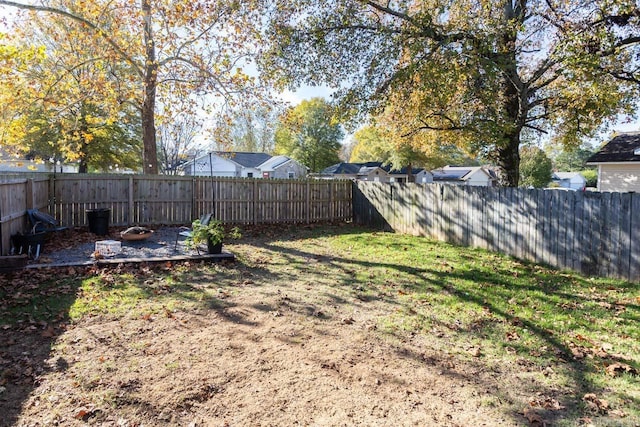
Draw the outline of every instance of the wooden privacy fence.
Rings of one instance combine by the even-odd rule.
[[[35,208],[40,209],[47,208],[48,204],[49,182],[48,178],[24,179],[17,178],[4,181],[0,181],[0,254],[5,255],[9,253],[10,249],[10,236],[19,232],[24,232],[28,226],[26,216],[26,209],[30,209]]]
[[[213,213],[216,218],[226,223],[250,224],[269,223],[304,223],[350,219],[352,214],[351,198],[352,184],[348,181],[286,180],[159,176],[119,175],[66,175],[56,177],[53,185],[55,194],[52,209],[63,225],[74,226],[86,226],[86,210],[98,208],[107,208],[111,210],[111,225],[187,224],[205,213]]]
[[[70,227],[87,225],[87,210],[101,208],[110,209],[110,224],[117,226],[139,225],[186,224],[206,213],[214,213],[215,217],[226,223],[247,224],[272,223],[307,223],[350,219],[352,214],[351,196],[352,186],[350,181],[286,180],[127,175],[96,175],[59,174],[36,178],[16,179],[0,182],[1,254],[6,256],[10,247],[10,235],[27,230],[26,209],[37,208],[55,216],[62,225]]]
[[[574,270],[584,274],[640,281],[640,193],[606,193],[478,187],[426,184],[392,184],[357,182],[354,186],[354,219],[356,223],[390,229],[403,233],[426,236],[442,241],[500,252],[525,260],[547,264],[557,268]]]

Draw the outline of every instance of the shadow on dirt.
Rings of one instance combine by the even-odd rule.
[[[11,426],[17,421],[23,406],[32,391],[38,384],[39,378],[49,372],[62,372],[69,368],[68,361],[61,358],[50,360],[51,347],[59,335],[64,333],[68,320],[68,312],[76,297],[82,275],[89,274],[88,270],[47,270],[37,271],[22,271],[0,276],[0,345],[0,426]],[[58,280],[52,281],[53,276]]]

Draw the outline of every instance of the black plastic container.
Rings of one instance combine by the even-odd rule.
[[[97,235],[103,236],[108,234],[109,223],[110,213],[110,209],[102,208],[104,209],[95,209],[87,210],[87,216],[89,227],[89,231]]]

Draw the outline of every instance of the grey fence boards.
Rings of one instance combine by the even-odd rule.
[[[10,235],[26,231],[26,209],[37,208],[52,214],[66,227],[87,226],[87,210],[99,208],[110,208],[110,224],[117,226],[138,225],[186,224],[206,213],[214,212],[215,217],[226,223],[247,224],[274,223],[307,223],[323,221],[349,220],[352,215],[352,186],[351,181],[279,180],[141,175],[129,175],[58,174],[32,178],[16,178],[0,183],[0,224],[2,228],[0,253],[6,255],[10,248]]]
[[[356,182],[354,186],[354,222],[408,234],[427,236],[439,240],[467,246],[478,247],[511,255],[520,259],[546,264],[562,269],[569,269],[592,275],[640,281],[640,195],[633,193],[601,193],[510,188],[469,187],[431,184],[413,184]]]
[[[56,176],[54,183],[55,193],[54,210],[65,225],[86,225],[86,210],[96,208],[111,208],[111,223],[115,225],[146,224],[186,224],[205,213],[213,212],[215,217],[226,223],[292,223],[347,219],[351,217],[351,185],[350,181],[276,180],[246,179],[229,178],[121,175]]]
[[[358,223],[409,234],[426,236],[443,241],[501,252],[526,260],[578,271],[586,274],[640,281],[640,195],[632,193],[601,193],[392,183],[376,183],[323,180],[274,180],[159,176],[58,174],[52,177],[14,178],[0,183],[0,252],[5,256],[10,249],[9,236],[19,231],[26,231],[25,209],[36,208],[52,213],[66,227],[87,225],[86,210],[96,208],[110,208],[111,224],[122,226],[134,224],[187,224],[204,213],[213,212],[222,222],[242,224],[277,223],[304,223],[353,219]]]
[[[36,208],[41,209],[47,207],[48,203],[49,180],[45,178],[30,179],[6,177],[6,179],[0,182],[0,254],[7,255],[11,249],[10,236],[17,233],[26,231],[27,226],[26,209],[31,209]]]

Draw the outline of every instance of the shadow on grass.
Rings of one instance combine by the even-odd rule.
[[[256,255],[250,260],[241,259],[230,269],[198,269],[168,270],[158,277],[144,274],[134,277],[130,285],[136,291],[136,300],[152,300],[160,307],[164,301],[177,300],[218,314],[220,319],[232,323],[253,326],[255,322],[246,317],[242,308],[228,301],[224,292],[243,286],[249,287],[253,293],[265,284],[274,283],[285,289],[290,281],[308,280],[309,291],[313,292],[315,280],[330,280],[336,291],[322,293],[328,304],[350,308],[357,304],[367,305],[378,300],[402,310],[409,316],[418,316],[412,305],[418,300],[404,301],[398,295],[440,294],[489,312],[497,321],[528,330],[548,346],[552,355],[565,361],[569,369],[572,396],[564,396],[561,403],[570,408],[578,408],[582,395],[603,391],[590,379],[594,364],[576,358],[566,339],[540,321],[520,315],[504,302],[524,293],[535,299],[537,304],[556,306],[567,305],[567,310],[575,310],[574,317],[585,315],[585,297],[571,293],[572,282],[559,276],[536,271],[534,265],[520,264],[536,281],[531,283],[519,283],[512,270],[497,265],[490,270],[478,268],[452,269],[442,265],[421,265],[409,262],[401,263],[358,258],[358,254],[345,255],[346,251],[329,255],[282,246],[277,242],[313,239],[327,239],[332,237],[364,234],[369,246],[380,246],[380,250],[409,252],[418,248],[395,242],[386,245],[378,242],[364,229],[346,226],[296,228],[290,238],[286,232],[249,236],[242,240],[243,244],[254,245]],[[0,325],[9,325],[0,329],[0,386],[5,388],[0,394],[0,410],[5,416],[1,422],[8,426],[15,423],[30,393],[38,384],[38,378],[48,372],[68,369],[65,360],[50,361],[51,345],[63,331],[83,280],[77,275],[65,282],[51,282],[52,272],[45,273],[39,278],[23,278],[23,287],[10,281],[3,282],[0,291],[3,303],[0,307]],[[438,366],[443,375],[463,379],[478,385],[479,373],[486,368],[480,359],[473,360],[474,372],[461,373],[450,367],[448,358],[435,354],[417,353],[409,348],[398,347],[398,357],[411,358],[425,364]],[[260,311],[276,313],[284,308],[302,315],[327,320],[332,318],[322,306],[288,296],[274,294],[278,303],[250,306]],[[472,337],[496,326],[494,321],[479,322],[469,325],[441,322],[438,326]],[[626,304],[625,319],[637,322],[639,309],[637,304]],[[379,283],[375,271],[385,268],[396,283]],[[544,418],[552,423],[567,415],[564,411],[548,411]],[[525,354],[533,350],[525,345],[509,343],[519,353]],[[619,398],[640,404],[635,397],[621,390]],[[127,284],[104,285],[105,290],[126,290]],[[506,414],[519,423],[524,422],[520,413]],[[573,277],[583,289],[588,287],[586,279]],[[640,286],[629,283],[627,292],[639,292]],[[495,394],[509,396],[510,390],[503,386]],[[464,254],[460,257],[469,262],[474,261],[473,251],[469,250],[472,255]],[[61,284],[68,287],[64,292],[59,292]],[[473,283],[478,286],[464,286],[460,283]],[[294,344],[301,338],[296,336],[291,339]],[[496,341],[496,347],[507,344]],[[50,283],[43,288],[40,283]]]
[[[68,320],[69,309],[74,302],[80,285],[80,280],[59,277],[54,270],[38,272],[17,272],[0,276],[0,415],[0,426],[11,426],[16,423],[24,404],[32,391],[38,384],[40,377],[50,372],[62,372],[68,369],[68,362],[61,358],[50,360],[51,349],[56,340],[64,331]],[[57,276],[57,281],[50,280]]]
[[[530,306],[542,308],[555,308],[562,316],[575,324],[590,330],[593,324],[592,310],[594,305],[611,303],[600,301],[602,297],[594,295],[592,299],[585,292],[591,285],[588,279],[573,275],[566,277],[562,273],[549,271],[532,264],[519,262],[520,269],[534,279],[536,283],[523,283],[517,277],[517,272],[497,266],[489,270],[468,267],[464,269],[437,268],[364,260],[353,257],[337,256],[319,256],[315,253],[281,246],[274,242],[263,242],[263,247],[278,253],[293,265],[297,265],[301,275],[318,274],[316,270],[323,263],[331,265],[336,287],[348,286],[352,291],[364,285],[371,289],[377,284],[353,276],[355,270],[373,271],[384,268],[391,272],[390,276],[403,275],[402,294],[417,293],[445,294],[456,300],[488,312],[502,324],[527,331],[539,339],[547,348],[541,356],[553,359],[566,367],[566,371],[570,381],[570,393],[563,393],[559,398],[566,411],[538,409],[546,421],[553,424],[567,416],[576,417],[585,409],[582,397],[589,393],[599,394],[610,391],[592,380],[594,373],[605,363],[622,361],[640,370],[639,362],[613,354],[591,355],[580,354],[580,343],[574,346],[574,341],[585,340],[584,337],[573,338],[571,330],[556,330],[542,319],[538,320],[517,309],[518,301],[512,301],[513,309],[509,308],[511,299],[525,296]],[[471,338],[491,328],[493,323],[476,322],[466,328],[453,324],[443,325],[458,334],[465,334]],[[508,341],[503,337],[501,342],[494,342],[497,348],[508,347],[524,358],[529,358],[541,349]],[[379,299],[395,305],[403,305],[395,295],[375,293],[356,296],[362,302]],[[637,304],[626,302],[624,306],[624,321],[630,324],[638,321],[640,310]],[[617,390],[618,399],[629,403],[629,407],[640,406],[640,401],[634,395],[623,390]],[[622,284],[622,291],[637,294],[640,290],[640,284]],[[414,354],[407,350],[406,356],[424,362],[424,354]],[[398,250],[407,250],[406,245],[394,244],[383,246]],[[522,413],[506,414],[519,422],[523,422]],[[440,360],[445,375],[452,375],[453,371],[447,369],[446,361]],[[413,302],[404,303],[407,314],[415,315],[415,310],[406,307]],[[335,296],[335,302],[339,304],[350,304],[342,298]],[[473,283],[479,286],[464,286],[459,283]],[[471,381],[478,379],[472,374],[466,378]],[[510,390],[505,389],[500,392],[508,396]],[[606,331],[599,331],[595,327],[596,333],[606,335]],[[474,260],[473,256],[462,256],[468,260]],[[317,260],[311,264],[300,260]],[[500,258],[498,264],[508,258]],[[549,390],[555,395],[558,390]]]

